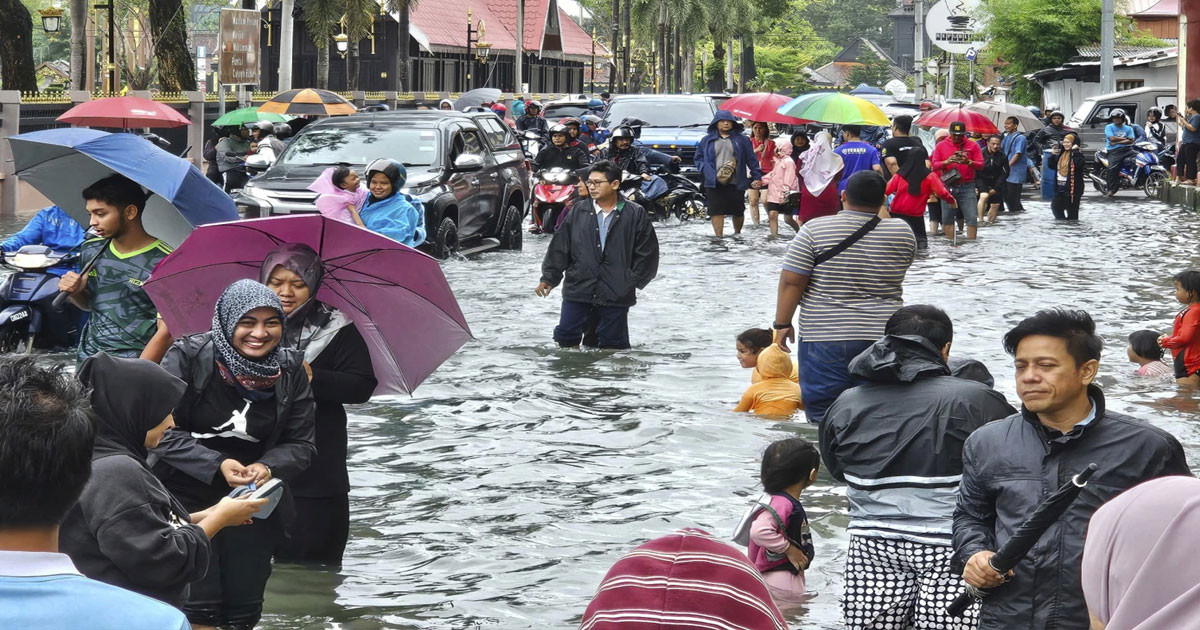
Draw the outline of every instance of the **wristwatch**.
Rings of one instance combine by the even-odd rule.
[[[781,323],[773,323],[773,330],[782,330],[789,329],[793,327],[791,323],[779,324]]]

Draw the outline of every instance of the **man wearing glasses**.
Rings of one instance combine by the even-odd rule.
[[[604,349],[628,349],[629,345],[627,318],[629,307],[636,303],[636,289],[643,289],[657,274],[659,250],[656,234],[648,214],[642,207],[618,196],[622,170],[609,161],[600,161],[590,167],[586,181],[590,197],[576,201],[563,223],[555,233],[544,259],[541,280],[534,293],[545,298],[564,278],[564,272],[570,271],[564,289],[559,325],[554,329],[554,339],[562,347],[577,347],[584,339],[585,330],[595,326],[596,347]]]

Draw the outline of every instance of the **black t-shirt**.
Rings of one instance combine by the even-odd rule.
[[[881,154],[881,159],[885,160],[890,157],[895,158],[900,168],[905,164],[907,153],[914,148],[923,146],[922,142],[917,138],[909,136],[893,137],[884,142]]]

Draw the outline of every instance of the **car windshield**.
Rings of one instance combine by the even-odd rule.
[[[686,100],[680,99],[664,100],[633,99],[622,101],[613,101],[605,115],[605,119],[609,126],[615,125],[627,118],[634,118],[645,121],[647,127],[706,127],[711,123],[714,113],[712,105],[706,100]]]
[[[1079,106],[1066,123],[1068,127],[1079,128],[1085,123],[1087,117],[1092,111],[1096,104],[1096,100],[1087,99]]]
[[[570,117],[580,118],[590,112],[585,105],[575,105],[571,104],[555,105],[546,105],[544,116],[548,121],[553,120]]]
[[[398,160],[408,166],[427,166],[435,163],[438,155],[439,135],[436,129],[432,129],[379,126],[362,126],[337,125],[310,128],[297,136],[280,158],[280,163],[298,165],[366,164],[378,158],[388,158]]]

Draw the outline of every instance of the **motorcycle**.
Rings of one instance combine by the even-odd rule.
[[[652,167],[652,173],[659,178],[660,183],[656,185],[655,180],[645,181],[640,176],[627,172],[622,173],[621,193],[629,200],[642,206],[650,213],[652,220],[663,221],[673,216],[682,221],[707,218],[707,208],[704,194],[696,183],[684,176],[662,167]]]
[[[72,266],[79,258],[78,252],[58,253],[43,245],[26,245],[14,253],[0,254],[0,265],[16,271],[0,281],[0,353],[30,353],[35,347],[40,349],[71,348],[78,344],[82,312],[68,301],[60,310],[51,306],[58,292],[59,277],[49,272],[50,268]]]
[[[519,139],[523,151],[526,157],[527,168],[547,141],[542,135],[535,131],[529,130],[519,133]]]
[[[578,178],[574,172],[564,168],[553,168],[540,171],[534,175],[535,179],[531,202],[531,213],[534,223],[531,233],[553,233],[561,224],[566,215],[569,204],[575,196]]]
[[[1132,144],[1136,151],[1115,167],[1120,169],[1119,184],[1118,189],[1134,189],[1141,188],[1148,198],[1156,198],[1159,190],[1169,178],[1168,172],[1160,163],[1159,157],[1160,149],[1158,144],[1148,139],[1143,139]],[[1097,192],[1106,192],[1106,175],[1110,167],[1107,150],[1096,151],[1093,170],[1089,175]]]

